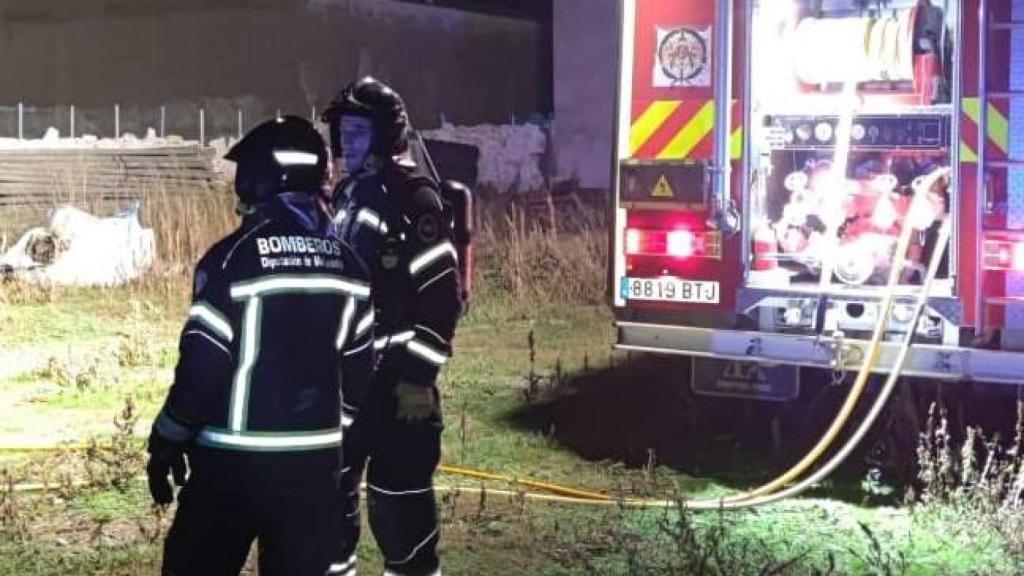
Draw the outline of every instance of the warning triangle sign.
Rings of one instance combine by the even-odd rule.
[[[654,186],[651,192],[650,196],[656,198],[674,198],[674,192],[665,176],[661,175],[659,179]]]

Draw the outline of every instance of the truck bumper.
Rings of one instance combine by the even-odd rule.
[[[858,370],[863,363],[870,343],[866,340],[721,329],[714,329],[641,323],[616,322],[616,348],[624,350],[803,366],[848,371]],[[1024,384],[1024,352],[1011,352],[915,343],[911,348],[902,373],[907,376],[1019,385]],[[891,370],[899,348],[899,343],[883,342],[874,372],[886,373]]]

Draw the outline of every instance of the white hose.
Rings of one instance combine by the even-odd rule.
[[[867,414],[853,434],[835,455],[808,477],[794,485],[769,495],[752,499],[735,504],[726,503],[726,509],[766,504],[797,495],[809,489],[829,475],[844,461],[860,442],[870,429],[886,404],[897,383],[910,351],[918,322],[926,304],[930,291],[950,238],[950,224],[947,218],[941,225],[938,238],[921,291],[918,293],[908,330],[898,351],[894,363],[880,392]]]

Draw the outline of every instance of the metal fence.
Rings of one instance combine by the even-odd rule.
[[[116,103],[103,107],[84,107],[73,104],[53,106],[38,106],[21,102],[10,105],[0,105],[0,137],[27,140],[42,139],[49,128],[56,129],[61,138],[78,138],[88,134],[99,138],[120,138],[130,134],[141,139],[149,133],[158,137],[178,136],[186,140],[198,141],[204,146],[212,140],[219,138],[239,138],[249,128],[269,118],[283,114],[291,114],[308,117],[316,124],[317,112],[315,107],[303,111],[274,108],[249,99],[234,99],[223,101],[211,101],[202,103],[178,101],[154,106],[124,105]]]

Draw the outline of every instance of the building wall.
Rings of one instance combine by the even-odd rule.
[[[113,102],[121,103],[122,131],[142,132],[158,122],[158,107],[166,105],[168,132],[195,131],[200,104],[206,108],[207,136],[235,129],[238,108],[244,111],[244,124],[272,114],[276,109],[309,116],[314,106],[321,108],[342,85],[359,74],[372,73],[395,84],[409,102],[414,122],[426,127],[437,126],[442,116],[455,123],[505,122],[537,113],[550,113],[550,28],[546,22],[387,0],[0,0],[0,136],[9,136],[13,107],[19,101],[29,105],[33,131],[53,122],[66,133],[68,103],[76,104],[77,133],[93,128],[106,134],[113,130]]]
[[[554,41],[554,105],[555,111],[554,144],[557,179],[578,178],[584,188],[608,188],[611,168],[617,64],[617,0],[554,0],[553,13]]]

